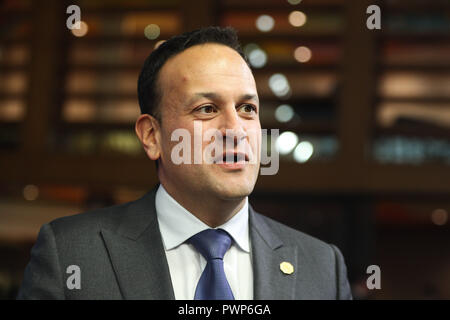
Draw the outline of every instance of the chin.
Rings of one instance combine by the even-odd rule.
[[[217,190],[216,190],[220,198],[224,200],[237,200],[242,199],[250,195],[254,188],[254,183],[235,183],[230,181],[230,182],[224,185],[222,184],[218,186]]]

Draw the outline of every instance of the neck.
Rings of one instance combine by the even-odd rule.
[[[170,185],[164,185],[164,188],[170,196],[176,200],[179,204],[204,223],[210,227],[213,228],[217,227],[225,223],[241,210],[244,205],[245,205],[246,197],[240,198],[238,199],[226,200],[214,197],[206,197],[202,194],[201,198],[195,197],[191,193],[183,192],[177,192],[177,190],[170,187]]]

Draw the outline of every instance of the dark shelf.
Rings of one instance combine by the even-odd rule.
[[[59,127],[58,131],[69,133],[74,133],[82,131],[89,131],[97,133],[101,133],[106,132],[113,130],[133,130],[134,133],[134,123],[123,123],[101,122],[102,123],[96,122],[84,123],[78,122],[80,123],[74,122],[68,122],[60,121]]]
[[[422,97],[424,96],[416,97],[392,97],[378,96],[378,101],[381,102],[391,102],[412,103],[422,103],[427,104],[425,103],[440,104],[450,104],[450,96],[448,97],[439,97],[435,96],[431,97]],[[443,105],[443,107],[448,107],[444,105]]]
[[[32,40],[31,36],[26,36],[28,37],[9,38],[1,38],[0,36],[0,44],[1,42],[3,46],[6,46],[18,44],[22,44],[27,43],[27,44],[31,43],[31,39]]]
[[[105,63],[87,64],[89,63],[84,64],[74,63],[68,64],[68,70],[72,71],[91,71],[98,72],[121,71],[140,71],[140,70],[144,62],[136,62],[132,63],[117,63],[119,64],[111,63]]]
[[[138,98],[137,93],[137,91],[132,93],[122,93],[113,91],[111,92],[99,92],[73,93],[67,92],[65,93],[66,99],[81,99],[103,101],[110,101],[125,100],[136,99],[136,102]]]
[[[443,0],[441,3],[435,3],[438,1],[424,1],[419,3],[411,1],[406,1],[404,2],[395,3],[389,4],[381,4],[382,11],[384,8],[387,14],[392,13],[396,13],[403,14],[408,13],[441,12],[444,10],[448,10],[450,7],[447,2],[445,5]]]
[[[417,123],[412,125],[402,124],[398,124],[392,127],[387,128],[383,127],[376,127],[375,134],[380,136],[387,135],[399,135],[413,137],[423,137],[446,138],[450,138],[450,129],[443,127],[439,127],[429,124],[425,123]]]
[[[28,71],[29,69],[29,64],[22,64],[12,65],[4,64],[0,63],[0,72],[4,72],[19,71]]]
[[[325,135],[331,135],[336,134],[337,126],[331,121],[310,121],[306,122],[299,122],[298,124],[292,123],[293,124],[287,123],[281,123],[277,122],[275,128],[280,129],[280,133],[284,131],[291,131],[295,132],[300,135],[310,134]],[[265,129],[270,129],[269,127]]]
[[[443,40],[450,41],[450,36],[444,32],[440,33],[430,33],[432,32],[425,33],[403,32],[395,32],[383,31],[381,32],[377,32],[378,40],[383,41],[389,40],[391,41],[395,40],[396,41],[406,41],[418,43],[418,42],[429,43],[442,43]]]
[[[27,94],[27,88],[23,93],[19,93],[1,92],[0,90],[0,98],[1,100],[8,99],[25,99]]]
[[[386,72],[388,68],[390,72],[391,71],[412,71],[437,74],[450,74],[450,62],[447,64],[440,64],[442,65],[434,64],[396,64],[384,63],[380,66],[383,70],[384,68]]]
[[[278,3],[267,3],[263,4],[259,3],[258,4],[250,3],[242,0],[239,4],[229,4],[231,5],[224,4],[220,5],[220,11],[236,11],[241,12],[260,13],[262,14],[270,11],[271,14],[284,14],[288,12],[296,10],[301,11],[307,14],[310,13],[338,13],[340,14],[344,12],[344,5],[336,3],[334,4],[312,4],[312,2],[305,4],[301,3],[296,6],[291,5],[286,1],[281,1]]]
[[[116,15],[122,15],[125,13],[130,13],[134,12],[141,13],[146,13],[150,12],[155,11],[159,13],[164,12],[171,13],[181,11],[176,5],[153,5],[149,1],[147,6],[139,6],[131,4],[127,4],[126,6],[117,6],[113,3],[106,5],[108,6],[90,7],[83,7],[83,14],[89,15],[93,14],[113,16]]]

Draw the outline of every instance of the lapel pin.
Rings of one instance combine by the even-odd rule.
[[[288,262],[283,262],[281,263],[280,264],[280,270],[285,274],[292,274],[294,272],[294,268],[292,264]]]

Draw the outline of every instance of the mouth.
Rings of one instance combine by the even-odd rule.
[[[249,158],[247,154],[245,153],[234,151],[227,151],[223,153],[221,158],[220,156],[215,158],[214,163],[225,169],[242,169],[249,162]]]
[[[217,159],[216,157],[216,163],[237,163],[248,162],[249,158],[247,154],[241,152],[233,151],[226,151],[228,152],[223,152],[222,157],[223,158],[218,157]]]

